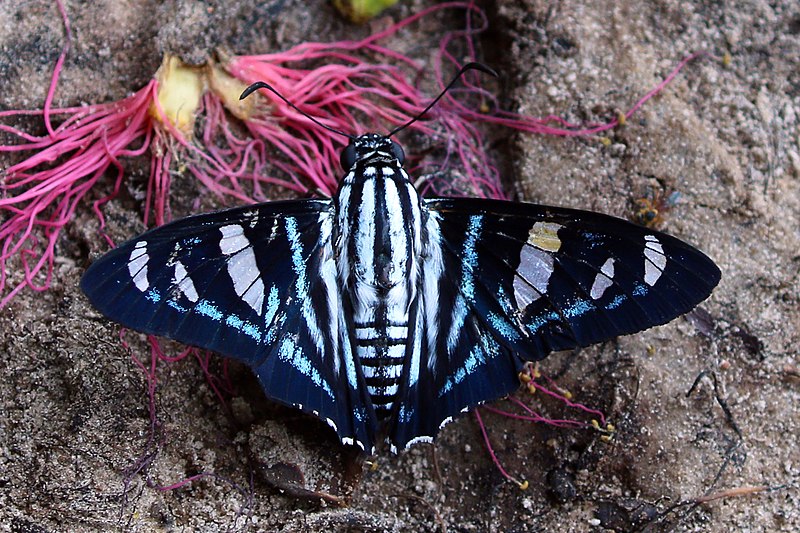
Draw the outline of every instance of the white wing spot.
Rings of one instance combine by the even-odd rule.
[[[667,259],[662,246],[657,237],[650,235],[646,235],[644,252],[645,258],[645,271],[644,280],[649,286],[653,286],[658,280],[666,267]]]
[[[523,245],[520,254],[520,262],[513,283],[514,295],[518,309],[522,310],[546,293],[549,280],[554,270],[554,260],[551,254],[535,246]]]
[[[254,252],[249,241],[245,235],[242,226],[235,224],[219,227],[223,237],[220,242],[220,248],[223,254],[230,256],[227,263],[227,269],[237,295],[260,315],[262,314],[264,297],[264,285],[261,279]]]
[[[183,264],[179,261],[175,261],[174,268],[174,274],[172,282],[173,286],[175,286],[178,292],[182,294],[193,303],[197,303],[199,296],[192,280],[189,276]]]
[[[590,295],[592,299],[596,300],[602,297],[605,291],[613,284],[614,268],[614,258],[608,258],[602,266],[600,272],[598,272],[591,288]]]
[[[138,241],[131,252],[128,263],[128,271],[132,278],[135,285],[140,291],[145,292],[149,287],[149,283],[147,277],[147,265],[149,258],[147,251],[147,241]]]
[[[244,231],[242,226],[237,224],[233,224],[220,227],[220,231],[222,234],[222,238],[220,242],[220,248],[223,254],[228,255],[234,254],[250,246],[249,240],[244,235]]]

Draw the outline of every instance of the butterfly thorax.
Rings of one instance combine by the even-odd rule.
[[[419,197],[397,157],[383,144],[371,149],[361,150],[356,161],[343,180],[335,200],[339,233],[335,239],[338,275],[346,305],[353,307],[351,329],[354,352],[360,364],[366,385],[378,418],[386,420],[391,414],[398,392],[409,340],[409,313],[416,294],[422,235],[422,207]]]

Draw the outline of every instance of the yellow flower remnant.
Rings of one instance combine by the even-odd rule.
[[[151,105],[149,111],[154,120],[168,127],[172,125],[181,135],[190,139],[193,135],[195,120],[201,98],[205,90],[205,68],[188,66],[175,56],[167,54],[164,58],[161,66],[155,75],[158,83],[157,96],[157,103]]]
[[[397,3],[397,0],[334,0],[333,4],[347,19],[356,24],[363,24],[376,16],[385,9]]]
[[[245,83],[232,76],[216,63],[209,62],[206,73],[209,87],[220,99],[225,108],[238,119],[245,121],[252,119],[254,115],[263,113],[264,101],[260,94],[256,93],[240,101],[240,96],[247,87]]]

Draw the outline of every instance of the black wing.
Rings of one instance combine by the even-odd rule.
[[[591,212],[504,201],[472,199],[438,199],[426,201],[430,219],[427,225],[429,243],[416,304],[418,357],[411,356],[401,404],[390,438],[397,448],[434,437],[440,426],[453,416],[476,405],[507,395],[519,386],[518,374],[524,362],[540,360],[551,352],[585,346],[665,323],[689,311],[709,296],[721,277],[719,269],[706,255],[676,238],[609,216]]]
[[[331,238],[333,215],[329,200],[302,200],[267,203],[186,218],[149,231],[115,248],[89,267],[80,285],[94,306],[109,318],[137,331],[164,336],[240,360],[252,367],[269,398],[300,408],[330,423],[344,442],[370,448],[373,441],[370,418],[371,408],[363,393],[350,351],[349,335],[343,331]]]

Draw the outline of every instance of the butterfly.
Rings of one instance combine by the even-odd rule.
[[[432,442],[442,426],[463,412],[516,391],[524,364],[545,358],[550,352],[587,346],[671,321],[706,300],[720,279],[720,269],[701,251],[667,234],[600,213],[526,203],[476,198],[421,198],[405,170],[403,149],[388,136],[372,133],[351,137],[340,158],[345,174],[333,198],[268,202],[189,217],[155,228],[113,249],[90,265],[80,284],[92,304],[108,318],[130,328],[211,350],[249,365],[269,398],[325,420],[342,442],[372,454],[382,438],[394,453],[420,442]]]

